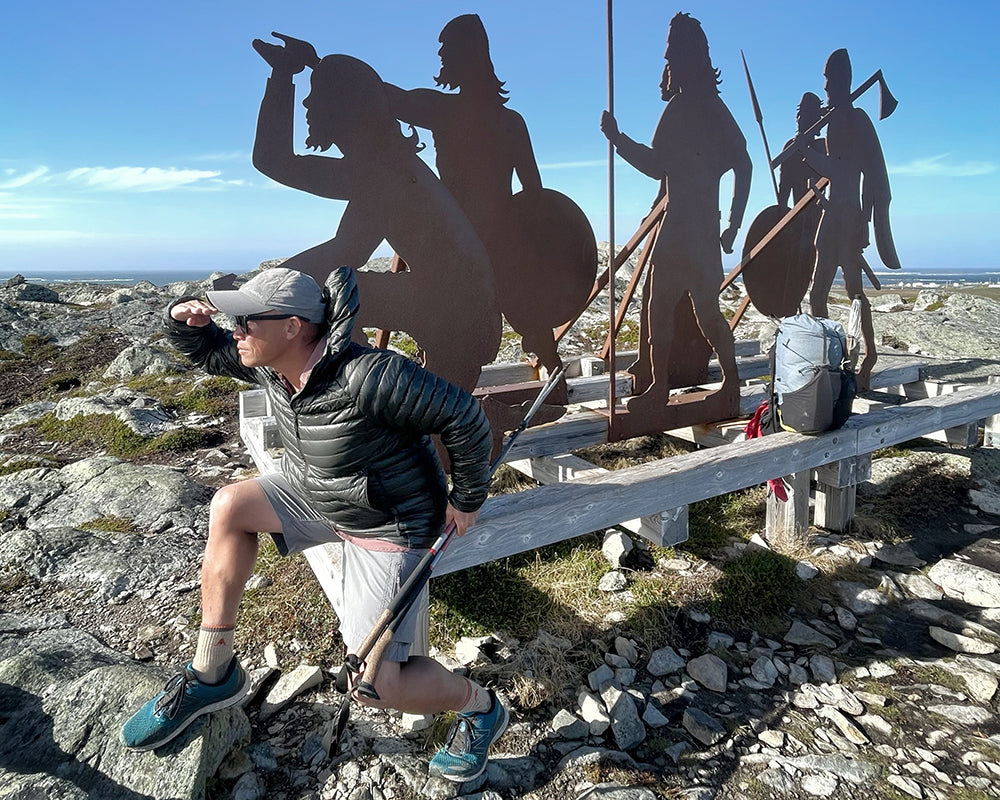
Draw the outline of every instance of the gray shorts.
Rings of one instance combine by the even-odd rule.
[[[349,653],[354,653],[426,551],[409,549],[378,539],[366,539],[342,533],[312,508],[291,486],[282,474],[276,473],[255,479],[267,498],[281,523],[281,531],[269,532],[282,556],[296,553],[318,545],[343,542],[339,592],[340,632]],[[396,631],[384,658],[403,663],[411,655],[426,655],[428,651],[428,588],[426,584],[420,596],[413,604]]]

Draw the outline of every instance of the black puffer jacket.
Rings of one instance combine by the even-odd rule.
[[[401,355],[352,343],[351,334],[358,307],[358,294],[353,272],[345,266],[332,272],[327,282],[331,299],[328,310],[329,331],[326,353],[314,367],[302,391],[292,396],[279,376],[271,368],[247,368],[240,362],[232,333],[213,324],[195,328],[166,317],[167,335],[176,348],[208,372],[262,385],[267,390],[284,449],[282,472],[322,515],[342,530],[362,535],[374,535],[411,547],[428,547],[442,530],[447,500],[461,511],[474,511],[482,505],[488,492],[491,439],[489,424],[478,402],[470,394],[426,371]],[[438,433],[451,461],[452,491],[448,498],[444,474],[429,435]]]

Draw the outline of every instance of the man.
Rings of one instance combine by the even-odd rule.
[[[666,190],[670,199],[654,248],[643,292],[639,361],[631,367],[642,393],[628,401],[629,412],[652,413],[663,410],[670,399],[669,363],[672,352],[675,316],[687,305],[693,309],[700,330],[716,352],[724,376],[719,394],[723,396],[739,391],[733,336],[717,302],[723,274],[720,248],[731,254],[748,198],[752,168],[744,137],[718,93],[718,72],[711,64],[707,39],[698,21],[685,14],[676,14],[669,25],[661,94],[666,103],[649,147],[621,133],[614,117],[606,110],[601,117],[601,129],[623,159],[644,174],[661,182],[661,193]],[[731,169],[734,173],[734,189],[727,227],[720,236],[719,181]]]
[[[328,300],[312,278],[293,269],[268,268],[236,290],[209,292],[207,301],[186,297],[171,304],[166,321],[168,337],[180,351],[209,372],[263,385],[269,397],[284,448],[281,473],[235,483],[218,491],[212,500],[202,574],[202,625],[194,660],[125,724],[121,734],[127,746],[150,750],[176,737],[199,715],[238,703],[246,691],[246,675],[234,655],[233,640],[238,606],[257,557],[258,531],[270,533],[283,556],[338,537],[344,541],[343,584],[346,612],[340,630],[348,651],[353,653],[430,544],[449,521],[460,536],[474,523],[488,490],[491,435],[484,415],[475,398],[399,355],[351,342],[359,294],[351,268],[334,269],[327,282]],[[455,709],[459,714],[446,744],[430,763],[431,773],[455,781],[471,780],[484,771],[488,748],[504,731],[509,715],[493,692],[454,674],[433,659],[410,652],[418,632],[419,602],[395,632],[374,679],[378,703],[356,694],[358,701],[423,714]],[[450,458],[453,489],[448,494],[444,475],[429,436],[438,434]],[[221,311],[235,317],[238,326],[231,332],[219,328],[211,318]]]

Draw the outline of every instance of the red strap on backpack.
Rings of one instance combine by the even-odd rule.
[[[764,400],[756,410],[753,415],[744,428],[744,433],[747,439],[759,438],[765,435],[765,431],[761,421],[763,416],[769,409],[769,400]],[[788,498],[782,477],[767,480],[769,489],[779,501],[786,502]]]

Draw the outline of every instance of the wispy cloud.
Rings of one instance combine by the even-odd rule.
[[[209,161],[213,162],[224,161],[243,161],[250,164],[251,159],[251,155],[247,150],[207,153],[195,156],[191,160],[198,161]]]
[[[539,169],[551,170],[556,169],[566,169],[589,168],[606,166],[606,160],[589,160],[587,161],[561,162],[547,163],[538,165]]]
[[[991,174],[997,171],[998,165],[994,162],[973,160],[960,162],[949,162],[950,152],[939,155],[923,158],[915,159],[905,164],[887,165],[888,172],[892,175],[900,175],[914,177],[971,177]]]
[[[65,176],[70,183],[76,183],[95,189],[111,191],[136,191],[145,192],[170,190],[193,185],[205,180],[217,178],[221,173],[217,171],[150,167],[117,167],[113,168],[95,167],[82,167],[69,171]]]
[[[4,180],[0,180],[0,190],[6,190],[24,187],[25,186],[40,179],[49,172],[49,168],[45,166],[40,166],[26,173],[18,174],[16,170],[10,169],[5,170],[4,174],[7,176]]]

